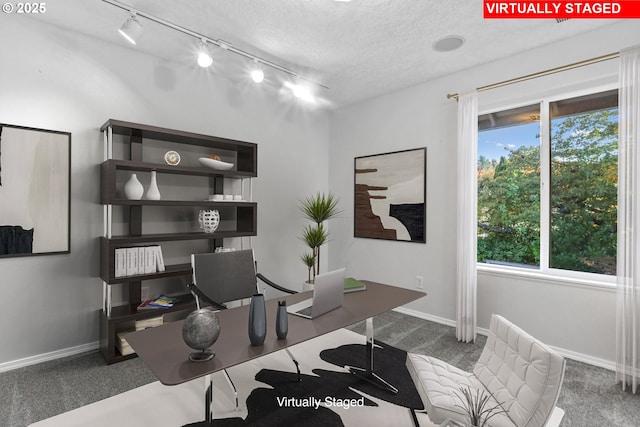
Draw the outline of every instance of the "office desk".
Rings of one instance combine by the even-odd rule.
[[[263,346],[250,346],[248,331],[249,305],[223,310],[218,313],[221,331],[218,339],[211,348],[215,355],[212,360],[204,362],[190,362],[189,356],[194,350],[187,346],[182,339],[182,321],[168,323],[162,326],[132,333],[127,336],[127,340],[139,356],[164,385],[174,385],[189,381],[276,351],[280,350],[367,319],[367,344],[370,349],[373,343],[371,318],[375,316],[425,296],[425,293],[363,280],[367,287],[366,291],[358,291],[345,294],[343,306],[312,320],[292,315],[288,316],[288,334],[285,340],[278,340],[275,331],[275,323],[278,299],[266,300],[267,324],[267,334]],[[312,297],[312,291],[282,297],[290,305]],[[365,371],[373,372],[373,353],[367,357]]]

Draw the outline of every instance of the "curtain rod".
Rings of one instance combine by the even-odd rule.
[[[619,52],[617,52],[588,59],[557,67],[534,73],[495,83],[476,88],[477,91],[480,92],[529,80],[565,71],[614,59],[619,57]],[[447,99],[455,98],[458,101],[459,93],[455,93],[453,94],[447,94]]]

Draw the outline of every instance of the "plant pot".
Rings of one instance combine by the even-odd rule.
[[[305,291],[312,291],[314,288],[314,283],[312,282],[306,281],[303,284],[302,289],[303,293]]]

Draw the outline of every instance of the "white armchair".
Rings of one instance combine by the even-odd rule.
[[[473,393],[478,389],[492,394],[490,406],[499,405],[505,411],[491,418],[487,424],[493,427],[538,427],[559,425],[564,413],[560,408],[555,407],[562,384],[565,366],[564,358],[556,352],[504,318],[494,314],[491,319],[490,333],[480,358],[471,373],[463,371],[436,358],[408,353],[406,365],[421,397],[430,420],[438,424],[448,419],[463,422],[468,422],[467,416],[462,407],[460,387],[469,387]]]

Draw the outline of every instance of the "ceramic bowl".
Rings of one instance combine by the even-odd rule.
[[[234,165],[233,163],[229,163],[216,160],[207,158],[200,158],[198,159],[201,165],[212,169],[219,170],[227,170],[231,169]]]

